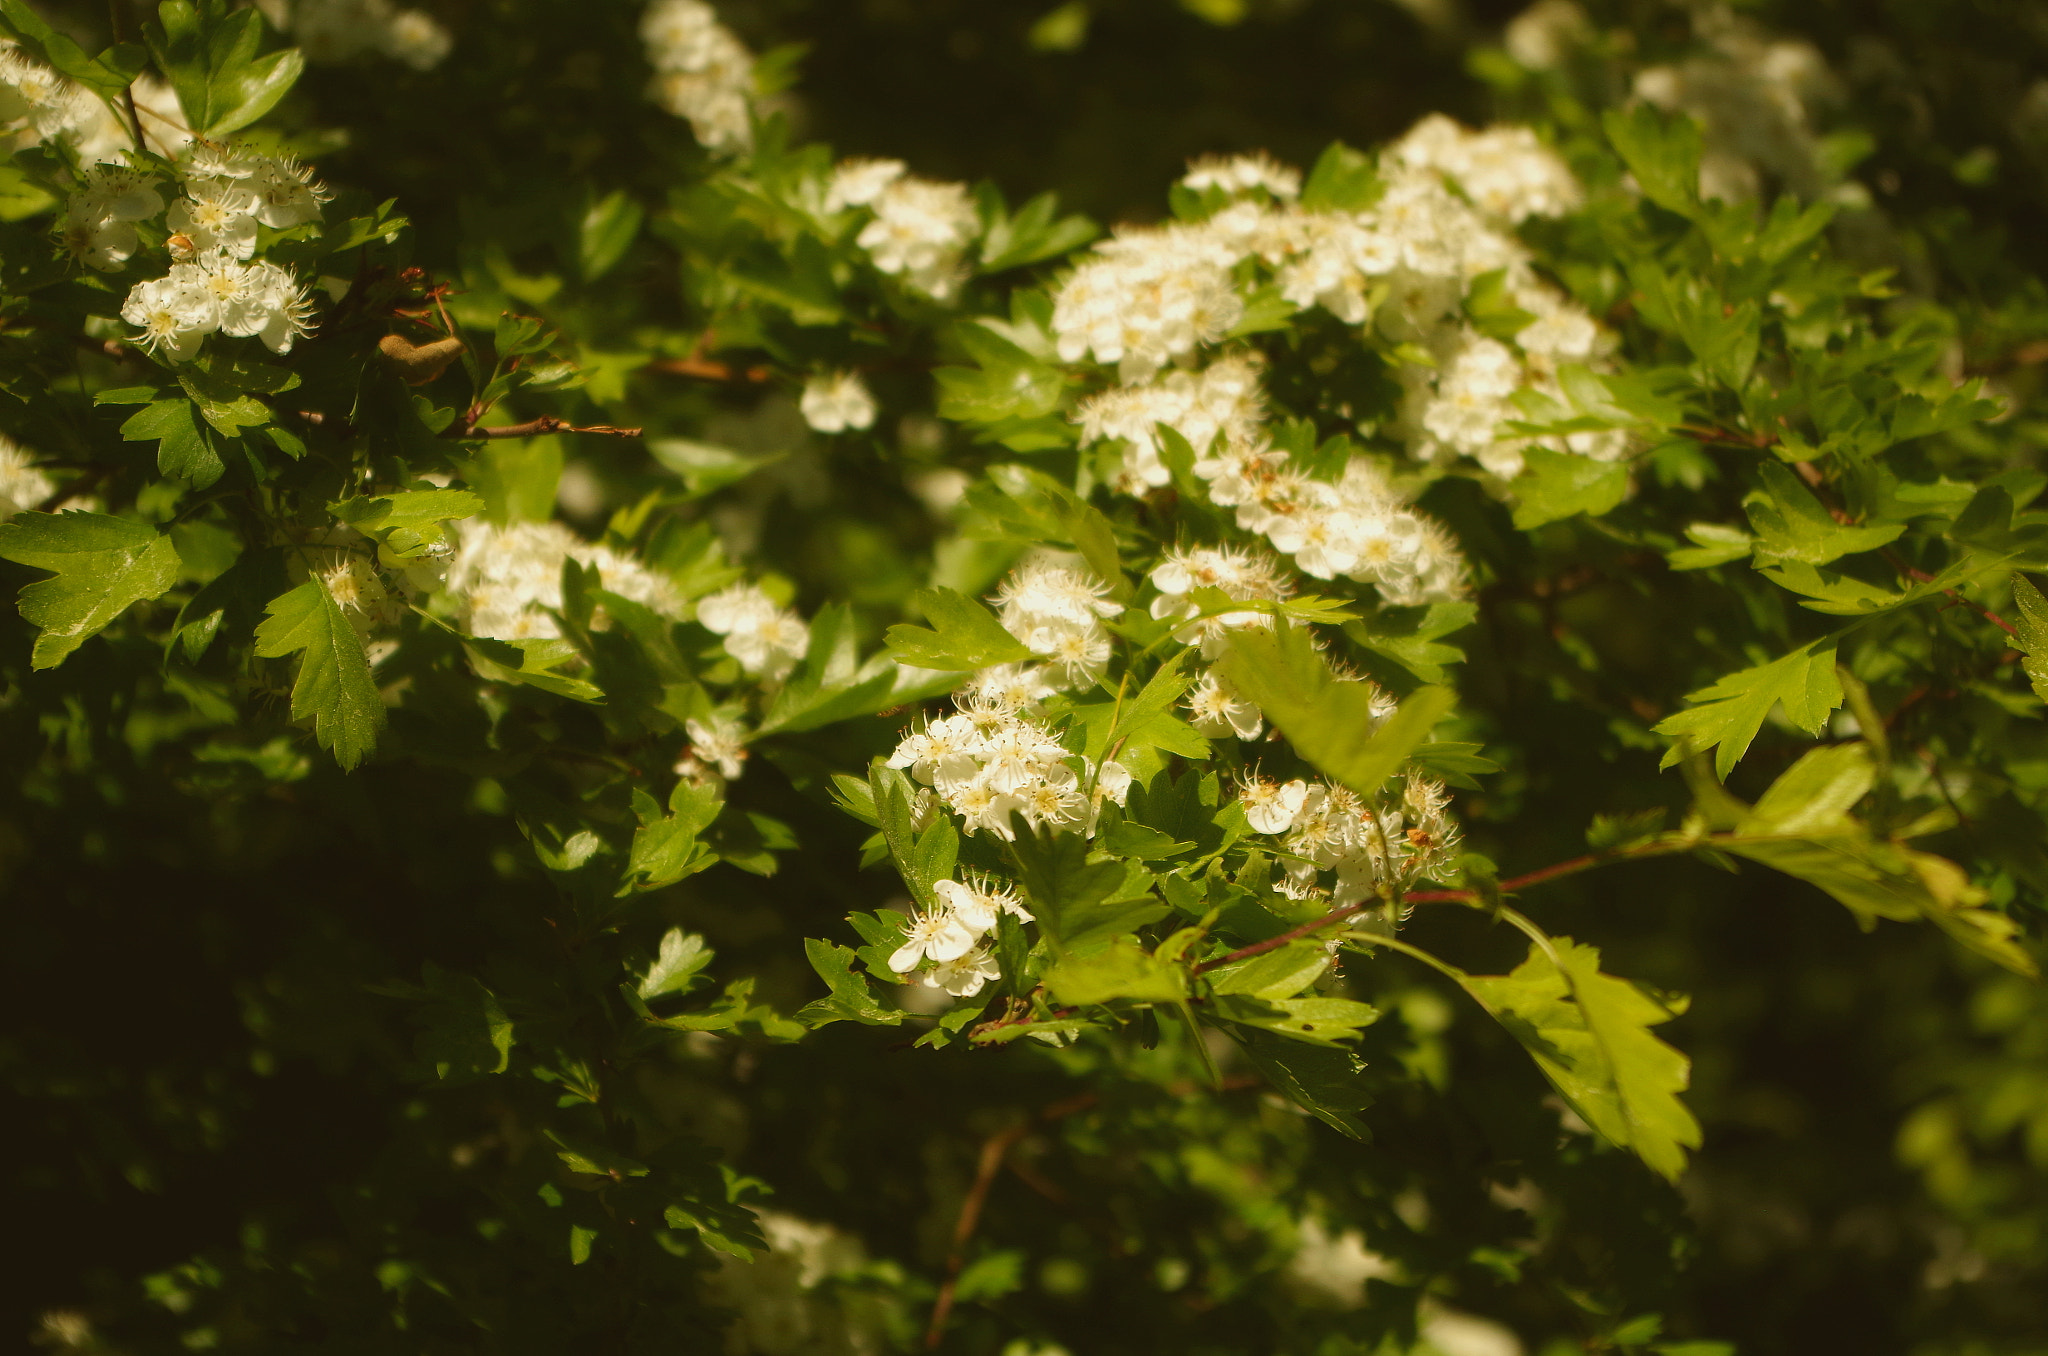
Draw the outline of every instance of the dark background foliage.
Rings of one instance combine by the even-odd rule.
[[[504,818],[478,810],[468,774],[406,762],[343,775],[289,745],[217,760],[169,737],[85,748],[97,719],[159,683],[153,649],[102,641],[89,684],[26,672],[27,633],[10,612],[0,626],[0,887],[11,923],[0,974],[0,1171],[11,1228],[0,1341],[14,1341],[56,1306],[93,1312],[122,1350],[174,1350],[172,1312],[137,1302],[139,1280],[201,1259],[221,1277],[227,1346],[254,1351],[699,1350],[670,1326],[692,1265],[607,1282],[478,1240],[476,1220],[537,1208],[475,1163],[516,1160],[518,1109],[501,1086],[431,1090],[401,1075],[413,1033],[375,988],[434,964],[487,972],[552,924],[550,891]],[[2048,1313],[2048,1005],[2038,991],[1899,926],[1864,935],[1814,890],[1753,869],[1727,877],[1692,862],[1620,868],[1545,896],[1547,927],[1605,941],[1615,970],[1694,995],[1669,1037],[1691,1055],[1706,1146],[1678,1193],[1583,1146],[1558,1152],[1538,1114],[1539,1080],[1498,1032],[1461,1021],[1442,1033],[1455,1075],[1443,1091],[1387,1077],[1367,1147],[1299,1129],[1259,1172],[1322,1193],[1401,1236],[1406,1192],[1474,1237],[1526,1232],[1488,1190],[1526,1174],[1552,1202],[1540,1228],[1566,1240],[1521,1281],[1462,1256],[1429,1259],[1460,1282],[1461,1304],[1533,1332],[1571,1333],[1562,1290],[1665,1314],[1668,1332],[1733,1340],[1743,1353],[2037,1351]],[[1333,137],[1369,146],[1434,110],[1477,121],[1538,96],[1492,85],[1474,58],[1514,7],[1252,0],[1228,23],[1161,0],[1100,0],[1065,51],[1040,28],[1050,5],[962,0],[756,0],[727,16],[756,48],[807,43],[792,107],[806,134],[940,176],[996,179],[1014,199],[1048,187],[1105,222],[1149,218],[1188,155],[1260,147],[1301,164]],[[289,106],[302,127],[354,129],[319,156],[324,174],[400,205],[416,224],[415,263],[459,278],[469,223],[489,216],[523,268],[541,269],[560,225],[552,207],[619,185],[658,199],[688,133],[652,114],[628,123],[598,53],[630,47],[633,6],[474,2],[444,9],[461,38],[449,67],[419,75],[386,64],[313,70]],[[1969,360],[2029,388],[2024,346],[2048,334],[2039,294],[2048,118],[2026,102],[2048,58],[2048,5],[1988,0],[1787,3],[1745,6],[1758,21],[1817,42],[1848,85],[1840,117],[1874,142],[1859,172],[1890,224],[1880,249],[1963,312]],[[677,1071],[683,1121],[783,1187],[777,1206],[848,1224],[892,1255],[934,1266],[991,1107],[1048,1105],[1097,1085],[1087,1059],[952,1052],[870,1058],[875,1033],[839,1025],[804,1043]],[[1575,537],[1554,554],[1492,558],[1466,685],[1487,726],[1516,732],[1517,759],[1466,811],[1476,842],[1521,868],[1568,856],[1596,810],[1683,802],[1677,779],[1614,734],[1624,691],[1671,707],[1690,684],[1637,563]],[[1046,1133],[1035,1160],[1065,1204],[1003,1180],[983,1230],[994,1242],[1056,1240],[1090,1265],[1083,1284],[1018,1301],[1079,1352],[1293,1350],[1286,1297],[1218,1286],[1213,1308],[1129,1300],[1186,1233],[1215,1232],[1211,1275],[1256,1275],[1255,1243],[1220,1229],[1160,1146],[1194,1134],[1234,1152],[1229,1116],[1273,1116],[1245,1092],[1209,1104],[1139,1078],[1116,1083],[1119,1114]],[[811,995],[799,941],[894,893],[882,873],[854,873],[859,827],[797,794],[806,773],[760,761],[744,793],[788,816],[804,845],[769,882],[722,868],[677,892],[672,916],[770,980],[764,995],[787,1008]],[[884,621],[902,603],[928,528],[867,466],[840,463],[769,494],[764,552],[814,594],[851,579]],[[1646,54],[1687,41],[1684,14],[1659,4],[1590,7]],[[649,423],[687,424],[749,400],[635,380]],[[436,1257],[454,1295],[415,1293],[380,1257]],[[1390,1019],[1367,1061],[1396,1069],[1417,1032]],[[1482,559],[1486,509],[1449,502],[1440,509]],[[1792,759],[1791,742],[1743,769],[1760,784]],[[881,724],[848,740],[846,767],[889,737]],[[660,308],[660,266],[635,258]]]

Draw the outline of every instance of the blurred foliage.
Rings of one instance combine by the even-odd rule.
[[[1615,864],[1521,899],[1548,934],[1599,943],[1604,968],[1692,1001],[1659,1035],[1687,1054],[1704,1144],[1675,1188],[1587,1132],[1514,1040],[1442,976],[1387,955],[1345,958],[1343,991],[1385,1014],[1359,1034],[1363,1144],[1303,1114],[1241,1057],[1208,1089],[1185,1025],[1134,1015],[1126,1034],[1068,1045],[909,1049],[910,1029],[792,1021],[821,991],[804,939],[861,940],[840,920],[903,895],[889,869],[858,871],[869,829],[830,803],[827,777],[890,754],[909,713],[865,714],[759,744],[713,837],[721,863],[618,905],[550,825],[600,777],[575,766],[596,749],[617,763],[590,801],[622,842],[652,823],[625,783],[668,788],[679,719],[582,705],[413,618],[378,681],[403,687],[373,758],[346,774],[292,718],[292,659],[189,655],[176,608],[232,560],[231,529],[176,493],[89,394],[167,378],[111,350],[106,288],[48,262],[53,202],[6,183],[6,432],[109,511],[174,528],[179,581],[54,668],[31,668],[36,626],[0,618],[0,891],[13,904],[0,1035],[16,1256],[0,1329],[76,1351],[915,1350],[953,1264],[952,1351],[1427,1352],[1501,1352],[1502,1323],[1531,1351],[2028,1353],[2048,1330],[2048,1005],[2039,986],[1922,927],[1867,931],[1814,888],[1750,864],[1723,874],[1688,858]],[[2044,428],[2048,4],[1758,2],[1729,17],[1656,2],[1593,4],[1550,64],[1510,57],[1517,6],[1296,0],[731,0],[719,12],[762,59],[765,163],[802,180],[808,140],[1120,223],[1161,220],[1189,156],[1256,149],[1309,166],[1331,141],[1377,147],[1429,112],[1542,126],[1588,182],[1614,189],[1623,167],[1600,120],[1664,67],[1751,192],[1838,208],[1808,265],[1892,277],[1843,303],[1845,334],[1919,339],[1897,363],[1914,380],[1986,378],[2004,413],[1942,429],[1891,454],[1905,480],[1958,492],[1895,514],[1930,575],[1998,531],[2026,532]],[[646,99],[638,6],[453,0],[428,6],[455,46],[424,71],[375,54],[313,64],[250,138],[312,160],[363,239],[318,260],[435,280],[473,356],[517,347],[499,313],[544,316],[547,334],[498,417],[646,427],[648,438],[436,439],[477,383],[367,378],[357,416],[380,461],[468,484],[499,523],[548,518],[637,547],[703,596],[747,571],[810,618],[841,600],[865,655],[928,584],[985,594],[1032,536],[1016,526],[966,537],[949,495],[1004,460],[988,421],[937,418],[930,367],[969,364],[953,314],[861,266],[807,293],[783,203],[732,211],[721,161]],[[1508,871],[1574,858],[1598,816],[1685,811],[1690,791],[1653,728],[1716,680],[1835,631],[1744,560],[1768,455],[1676,436],[1640,457],[1626,503],[1520,482],[1516,515],[1478,475],[1439,475],[1421,493],[1472,562],[1478,619],[1457,634],[1458,737],[1501,765],[1457,799],[1469,846]],[[1926,602],[1870,622],[1840,651],[1852,683],[1824,736],[1883,740],[1885,812],[1948,809],[1955,823],[1932,840],[2034,937],[2048,880],[2040,707],[1980,611]],[[1683,324],[1645,321],[1618,242],[1712,276],[1705,226],[1618,194],[1524,234],[1644,369],[1712,365]],[[709,944],[712,972],[673,991],[725,1027],[640,1038],[621,1003],[678,929]],[[1420,910],[1401,936],[1475,974],[1508,975],[1526,949],[1477,910]],[[885,414],[872,436],[818,437],[792,398],[806,370],[859,365]],[[1790,142],[1745,142],[1715,111],[1748,71],[1810,74]],[[385,325],[328,324],[303,355],[308,407],[340,409]],[[1334,325],[1305,311],[1267,345],[1278,403],[1331,424],[1303,362]],[[1728,785],[1753,801],[1809,749],[1814,733],[1770,717]],[[1070,239],[1027,268],[972,279],[961,313],[1009,315],[1009,292],[1050,285]],[[140,10],[46,7],[90,52],[140,33]],[[992,1143],[1006,1154],[964,1256],[953,1231]],[[1129,562],[1171,533],[1101,492]],[[1957,588],[2008,620],[2013,552]],[[273,592],[229,601],[222,632],[253,632]],[[681,1205],[634,1192],[633,1138]],[[2004,520],[1962,522],[1975,489],[1997,480]],[[1429,675],[1382,658],[1374,673],[1406,691]],[[1729,433],[1763,426],[1723,383]],[[1911,585],[1869,568],[1848,585]]]

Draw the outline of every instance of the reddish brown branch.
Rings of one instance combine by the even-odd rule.
[[[924,1344],[927,1351],[938,1348],[953,1306],[959,1274],[963,1269],[967,1245],[971,1240],[994,1181],[1011,1147],[1033,1128],[1088,1109],[1098,1102],[1097,1094],[1083,1093],[1046,1106],[1030,1120],[994,1134],[984,1141],[978,1159],[975,1178],[960,1208],[946,1265],[946,1273],[935,1302]]]
[[[772,375],[769,367],[758,365],[738,369],[729,364],[696,356],[657,360],[647,364],[647,370],[717,382],[733,382],[766,383]]]
[[[1368,901],[1337,909],[1277,936],[1233,951],[1195,967],[1195,973],[1200,974],[1228,964],[1279,949],[1295,941],[1356,915],[1377,901]],[[1498,882],[1500,893],[1509,893],[1575,874],[1610,861],[1627,859],[1631,852],[1588,854]],[[1480,892],[1472,890],[1409,891],[1401,898],[1405,904],[1478,902],[1482,897]]]

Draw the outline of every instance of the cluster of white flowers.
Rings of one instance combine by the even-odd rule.
[[[1199,345],[1220,341],[1244,316],[1244,303],[1231,273],[1242,253],[1217,232],[1198,225],[1174,224],[1166,227],[1123,230],[1095,247],[1094,257],[1082,263],[1058,290],[1052,323],[1061,360],[1072,363],[1091,355],[1098,362],[1118,365],[1120,380],[1126,384],[1148,382],[1163,366],[1193,357]]]
[[[108,160],[133,145],[133,130],[91,91],[22,52],[10,39],[0,38],[0,154],[41,142],[61,142],[73,148],[84,164]],[[153,77],[144,75],[130,85],[135,111],[155,149],[171,155],[192,139],[173,90]]]
[[[999,916],[1005,912],[1022,921],[1032,921],[1032,916],[1011,890],[977,874],[964,881],[947,880],[934,883],[934,907],[910,913],[905,929],[905,941],[889,959],[890,970],[901,977],[917,973],[921,983],[958,997],[973,997],[989,980],[1000,977],[1000,970],[984,940],[995,932]],[[932,967],[920,970],[928,959]]]
[[[0,435],[0,521],[4,521],[18,513],[39,507],[55,493],[56,485],[50,477],[34,465],[29,452]]]
[[[786,676],[809,647],[809,627],[796,611],[780,607],[760,586],[742,582],[698,601],[695,618],[702,626],[723,638],[724,647],[748,674],[774,680]]]
[[[1248,824],[1255,832],[1280,838],[1286,874],[1281,891],[1297,898],[1328,898],[1339,908],[1372,897],[1382,885],[1400,890],[1452,861],[1460,831],[1448,811],[1448,797],[1442,784],[1414,774],[1406,778],[1398,801],[1368,801],[1343,786],[1297,779],[1283,783],[1252,775],[1243,780],[1240,796]],[[1384,720],[1395,708],[1389,697],[1375,719]],[[1323,872],[1334,873],[1326,885]]]
[[[423,10],[397,7],[388,0],[259,0],[259,6],[275,27],[290,34],[308,60],[317,63],[340,63],[367,55],[384,55],[420,71],[432,70],[446,58],[454,41],[448,29]]]
[[[880,272],[901,276],[909,286],[941,301],[951,298],[965,278],[964,257],[981,230],[980,218],[964,184],[926,179],[908,174],[906,165],[898,160],[854,159],[838,165],[826,187],[824,210],[829,213],[852,208],[867,208],[873,214],[855,239]]]
[[[656,72],[654,95],[666,110],[689,121],[699,142],[708,149],[725,155],[749,151],[753,142],[752,103],[754,91],[753,56],[732,31],[719,22],[716,12],[702,0],[653,0],[642,18],[641,35],[650,61]]]
[[[1247,155],[1198,157],[1190,163],[1188,172],[1181,181],[1182,186],[1198,192],[1216,188],[1234,196],[1261,190],[1276,199],[1291,201],[1299,197],[1303,178],[1298,170],[1280,163],[1267,154],[1260,152]]]
[[[756,1205],[752,1208],[769,1251],[748,1260],[727,1256],[704,1283],[708,1297],[730,1313],[730,1323],[717,1350],[749,1356],[815,1356],[819,1353],[865,1353],[882,1349],[879,1320],[869,1309],[841,1304],[835,1283],[860,1271],[867,1261],[860,1239],[829,1224]]]
[[[1075,414],[1087,443],[1119,438],[1125,444],[1119,488],[1134,494],[1169,484],[1171,477],[1160,445],[1158,426],[1164,424],[1184,438],[1198,457],[1206,454],[1219,434],[1233,445],[1253,439],[1260,428],[1261,398],[1256,362],[1244,355],[1230,355],[1197,372],[1175,369],[1149,383],[1114,387],[1085,401]]]
[[[598,570],[602,588],[674,619],[683,616],[684,602],[672,583],[630,557],[607,547],[585,541],[559,522],[521,523],[503,527],[473,522],[465,526],[448,572],[447,587],[458,601],[472,635],[512,641],[559,638],[561,629],[552,612],[562,606],[561,577],[564,560],[571,559]]]
[[[90,125],[99,102],[83,87],[23,53],[10,42],[0,45],[0,128],[31,132],[41,140],[74,139]]]
[[[192,357],[208,333],[260,337],[273,352],[282,353],[311,329],[311,299],[290,271],[265,260],[253,260],[260,225],[280,230],[318,220],[327,192],[296,162],[261,155],[238,146],[195,141],[178,167],[183,193],[165,212],[172,266],[167,275],[133,285],[123,305],[122,316],[141,330],[140,339],[158,353],[183,361]],[[67,238],[82,261],[104,268],[116,267],[135,248],[135,222],[153,216],[163,203],[154,181],[136,171],[102,167],[90,172],[67,209]]]
[[[1154,619],[1187,619],[1175,631],[1175,638],[1184,644],[1199,645],[1206,659],[1221,657],[1230,631],[1250,627],[1272,627],[1270,611],[1257,607],[1205,617],[1193,593],[1204,588],[1218,589],[1230,600],[1259,604],[1283,602],[1292,591],[1273,559],[1233,548],[1194,547],[1169,549],[1148,577],[1159,593],[1148,609]]]
[[[1312,479],[1292,469],[1288,457],[1269,446],[1240,446],[1196,463],[1195,472],[1207,482],[1213,502],[1235,508],[1238,526],[1263,535],[1274,549],[1290,556],[1301,571],[1322,580],[1343,577],[1373,585],[1387,601],[1403,606],[1456,598],[1464,591],[1464,562],[1451,537],[1437,522],[1415,511],[1368,460],[1354,456],[1336,482]]]
[[[999,615],[1005,628],[1044,662],[1033,677],[1049,691],[1090,687],[1106,669],[1110,654],[1110,637],[1101,622],[1120,614],[1124,607],[1108,598],[1109,586],[1082,571],[1042,558],[1025,563],[1006,578],[997,595]]]
[[[1500,125],[1474,132],[1441,114],[1430,114],[1424,118],[1390,149],[1395,160],[1412,169],[1437,172],[1455,182],[1476,205],[1494,217],[1518,223],[1532,216],[1560,216],[1578,208],[1584,195],[1569,167],[1526,126]]]
[[[70,197],[61,231],[65,247],[83,264],[102,271],[114,271],[133,254],[140,242],[135,223],[150,219],[166,209],[154,176],[124,167],[102,164],[86,169],[81,185]]]
[[[1841,88],[1820,51],[1808,42],[1773,38],[1757,26],[1726,11],[1703,7],[1693,22],[1706,47],[1676,64],[1647,67],[1635,75],[1634,92],[1643,100],[1667,110],[1688,112],[1705,126],[1699,190],[1705,196],[1734,201],[1759,197],[1766,174],[1802,198],[1815,199],[1834,189],[1814,126],[1815,116],[1840,100]]]
[[[829,434],[872,427],[878,409],[872,394],[858,373],[850,371],[828,371],[813,375],[807,382],[800,398],[799,409],[807,424],[816,431]]]
[[[904,737],[891,757],[889,766],[908,769],[917,780],[934,789],[943,805],[961,816],[967,833],[985,830],[1005,840],[1012,839],[1011,816],[1016,813],[1036,828],[1092,833],[1105,799],[1123,805],[1131,782],[1130,772],[1112,759],[1097,766],[1065,749],[1050,729],[1023,708],[1013,674],[999,673],[954,697],[956,713],[933,720]]]
[[[716,715],[706,720],[692,718],[685,720],[685,732],[690,742],[689,748],[675,766],[676,773],[684,779],[693,782],[706,782],[713,779],[734,780],[742,775],[748,752],[745,746],[750,735],[742,723],[728,715]]]
[[[1508,398],[1526,386],[1555,395],[1560,364],[1598,361],[1612,344],[1583,310],[1535,274],[1509,227],[1529,217],[1569,212],[1584,196],[1566,164],[1524,127],[1497,127],[1475,132],[1434,114],[1421,122],[1383,157],[1381,196],[1361,212],[1305,210],[1291,202],[1297,177],[1264,157],[1195,162],[1184,185],[1230,193],[1238,199],[1202,222],[1123,232],[1075,270],[1056,296],[1053,327],[1062,359],[1117,363],[1121,386],[1085,402],[1078,414],[1087,443],[1116,437],[1127,446],[1120,486],[1136,493],[1169,480],[1151,428],[1162,422],[1179,430],[1202,452],[1219,431],[1230,445],[1228,459],[1281,470],[1259,444],[1257,371],[1242,357],[1226,356],[1198,374],[1183,370],[1153,379],[1169,363],[1188,369],[1242,317],[1245,291],[1259,282],[1261,264],[1284,300],[1298,307],[1321,306],[1348,324],[1373,326],[1388,339],[1423,350],[1400,370],[1408,394],[1403,417],[1390,428],[1418,458],[1470,455],[1500,476],[1518,474],[1527,442],[1501,427],[1518,416]],[[1499,272],[1507,300],[1533,317],[1511,347],[1474,335],[1459,314],[1475,279]],[[1626,451],[1621,438],[1578,436],[1547,441],[1555,448],[1611,458]]]

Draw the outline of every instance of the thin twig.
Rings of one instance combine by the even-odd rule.
[[[962,1204],[946,1264],[946,1274],[939,1291],[925,1337],[925,1350],[937,1350],[954,1303],[959,1274],[963,1268],[967,1246],[972,1238],[991,1188],[1011,1147],[1035,1127],[1093,1107],[1099,1099],[1095,1093],[1084,1093],[1044,1107],[1030,1120],[991,1135],[981,1146],[975,1178]]]
[[[642,427],[623,427],[604,424],[577,426],[556,416],[544,415],[517,425],[482,427],[451,425],[451,431],[440,436],[455,439],[480,438],[524,438],[561,432],[593,434],[622,437],[637,437],[643,434]]]
[[[681,358],[657,360],[647,364],[646,370],[718,382],[766,383],[773,374],[768,367],[761,365],[738,369],[726,363],[694,356]]]

